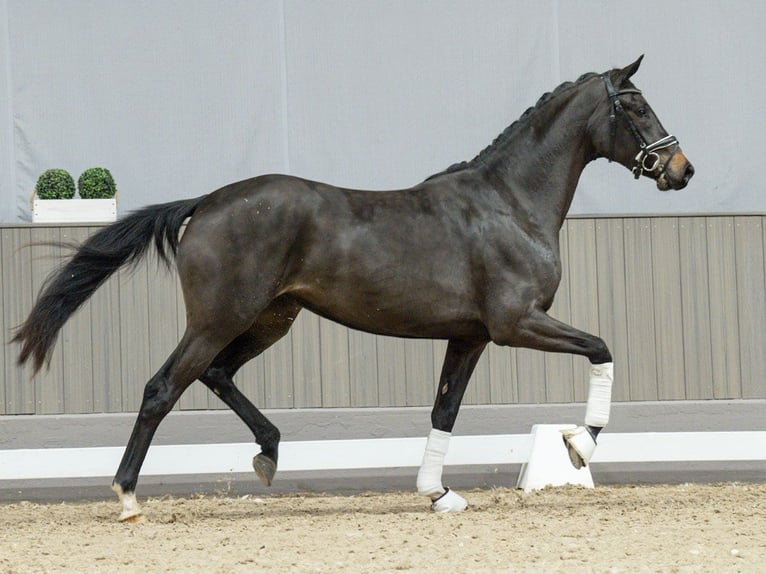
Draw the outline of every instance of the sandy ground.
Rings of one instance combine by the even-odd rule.
[[[142,500],[147,520],[138,526],[118,523],[119,502],[48,504],[17,503],[0,505],[0,573],[63,572],[203,572],[218,573],[287,572],[350,573],[421,572],[638,573],[649,572],[690,573],[766,573],[766,484],[702,485],[580,488],[568,487],[526,494],[509,488],[464,492],[470,509],[457,515],[434,515],[420,496],[408,492],[349,496],[288,495],[234,498],[207,496]]]

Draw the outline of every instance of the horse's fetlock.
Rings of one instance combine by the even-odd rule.
[[[273,427],[268,429],[259,436],[260,442],[262,444],[271,444],[276,445],[280,442],[281,438],[281,434],[277,427]]]
[[[256,437],[256,442],[260,445],[262,453],[276,462],[277,458],[278,448],[281,438],[281,432],[275,427],[273,427],[261,433]]]

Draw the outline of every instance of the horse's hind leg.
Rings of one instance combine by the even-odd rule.
[[[233,375],[249,360],[259,355],[288,332],[301,307],[292,301],[278,299],[259,315],[258,319],[249,330],[238,337],[223,350],[199,379],[225,402],[248,427],[252,431],[262,451],[253,458],[253,468],[260,479],[266,486],[270,486],[277,468],[280,432],[241,392],[234,384]]]
[[[123,521],[137,521],[141,519],[142,512],[136,501],[135,490],[140,470],[157,427],[189,385],[201,375],[213,359],[228,342],[219,336],[214,336],[188,328],[182,340],[161,368],[146,385],[141,405],[134,428],[114,479],[112,487],[119,497],[123,505],[123,510],[119,519]]]
[[[234,411],[253,433],[256,438],[256,442],[261,446],[261,452],[253,458],[253,467],[258,477],[266,486],[270,486],[276,472],[278,456],[278,445],[281,437],[278,428],[261,413],[234,384],[233,378],[225,367],[210,367],[200,379],[210,389],[230,408]]]
[[[463,510],[467,505],[465,500],[453,491],[442,486],[442,474],[443,462],[447,452],[452,430],[470,377],[486,345],[485,341],[453,341],[449,342],[441,374],[435,402],[431,415],[432,429],[428,437],[423,459],[417,478],[418,493],[431,497],[433,510],[439,512],[451,512]]]

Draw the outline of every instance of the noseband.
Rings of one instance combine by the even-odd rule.
[[[610,149],[609,162],[614,156],[614,150],[616,134],[617,115],[621,116],[625,121],[629,130],[641,149],[634,159],[634,164],[631,170],[637,180],[643,173],[654,174],[659,177],[664,173],[667,165],[678,150],[679,143],[676,137],[672,135],[668,135],[648,145],[634,123],[622,106],[619,96],[625,94],[641,94],[641,91],[635,88],[630,88],[617,91],[612,82],[607,72],[603,77],[611,105],[610,118]],[[663,164],[657,151],[670,147],[674,148],[667,162]]]

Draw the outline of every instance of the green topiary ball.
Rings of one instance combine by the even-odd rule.
[[[40,175],[36,183],[35,192],[38,198],[43,199],[71,199],[75,193],[75,183],[72,177],[66,170],[60,169],[49,169]]]
[[[114,197],[117,191],[115,182],[109,170],[101,167],[94,167],[86,170],[81,174],[78,180],[78,188],[80,197],[84,199],[102,199]]]

